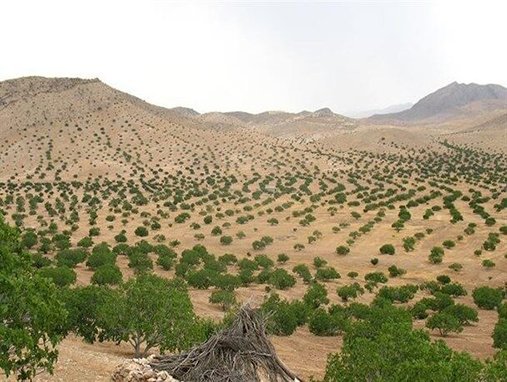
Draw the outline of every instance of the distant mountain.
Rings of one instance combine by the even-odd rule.
[[[409,109],[401,112],[381,115],[374,115],[370,119],[374,121],[403,121],[410,122],[436,118],[437,119],[443,119],[459,115],[468,105],[480,103],[486,108],[503,107],[507,107],[507,89],[499,85],[489,84],[490,85],[466,84],[462,84],[454,82],[428,95],[420,100],[413,106]],[[480,110],[480,107],[475,107],[475,110]]]
[[[381,115],[386,114],[397,113],[411,108],[415,104],[411,103],[404,103],[400,104],[392,105],[382,109],[376,109],[344,113],[347,116],[353,118],[367,118],[374,115]]]

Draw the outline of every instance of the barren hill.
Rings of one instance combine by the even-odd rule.
[[[441,120],[452,117],[464,112],[463,108],[473,104],[478,105],[482,109],[486,109],[507,108],[507,89],[499,85],[462,84],[454,82],[424,97],[409,109],[398,113],[385,114],[372,116],[369,120],[376,121],[402,121],[409,122],[420,121],[430,119],[437,120]]]

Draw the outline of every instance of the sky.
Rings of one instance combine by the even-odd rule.
[[[167,107],[186,106],[201,112],[242,110],[255,113],[268,110],[301,111],[328,107],[338,113],[349,113],[416,101],[431,92],[452,82],[498,83],[507,87],[507,22],[507,1],[482,0],[398,1],[284,2],[237,1],[233,2],[145,0],[32,0],[9,0],[2,3],[0,23],[0,80],[29,76],[98,78],[109,85],[158,105]]]

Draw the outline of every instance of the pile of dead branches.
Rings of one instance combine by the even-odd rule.
[[[301,381],[280,360],[277,356],[273,346],[266,335],[264,320],[258,311],[252,309],[249,305],[245,305],[238,312],[232,325],[211,337],[208,341],[181,354],[154,357],[151,366],[154,370],[165,371],[176,379],[188,382],[288,382]]]

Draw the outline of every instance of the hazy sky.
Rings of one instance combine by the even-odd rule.
[[[201,112],[240,110],[255,112],[270,110],[300,111],[329,107],[338,112],[364,110],[413,101],[453,81],[507,84],[507,1],[348,1],[336,3],[184,2],[157,0],[100,0],[28,1],[8,0],[2,2],[0,26],[0,80],[31,75],[99,78],[110,85],[161,106],[188,106]]]

